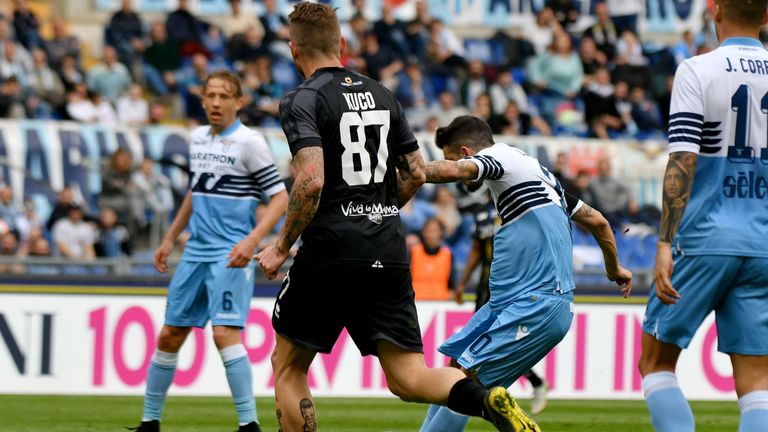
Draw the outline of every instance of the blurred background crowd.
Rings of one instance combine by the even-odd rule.
[[[427,2],[415,1],[415,15],[406,21],[398,18],[386,0],[374,20],[366,14],[365,0],[353,0],[353,12],[342,22],[342,32],[347,41],[343,65],[382,82],[398,97],[415,131],[430,133],[459,115],[470,114],[486,119],[495,134],[643,140],[665,138],[671,88],[676,67],[685,59],[718,47],[710,14],[705,11],[700,25],[672,38],[645,40],[637,25],[643,2],[619,0],[594,2],[592,18],[585,23],[574,0],[542,0],[532,19],[520,27],[496,30],[487,37],[460,32],[431,15]],[[278,105],[281,97],[302,81],[291,63],[286,16],[278,10],[276,0],[264,0],[261,14],[243,11],[239,0],[230,1],[230,15],[211,20],[191,12],[188,0],[178,0],[178,7],[161,18],[141,16],[130,0],[125,0],[104,24],[98,51],[70,30],[68,22],[55,15],[38,16],[25,0],[8,2],[0,17],[0,118],[54,120],[138,127],[162,124],[198,125],[206,122],[200,103],[201,84],[208,72],[223,68],[239,73],[245,88],[245,105],[239,116],[247,126],[279,128]],[[135,160],[126,150],[119,150],[102,164],[102,192],[96,197],[84,197],[64,186],[48,214],[39,214],[32,201],[14,195],[8,186],[0,187],[0,254],[18,256],[53,256],[82,259],[97,257],[149,256],[173,216],[180,198],[151,160]],[[609,157],[599,159],[593,169],[573,171],[564,152],[548,167],[568,190],[604,213],[616,227],[620,243],[631,242],[623,257],[637,267],[650,267],[659,211],[653,205],[641,205],[612,169]],[[437,220],[442,244],[448,246],[459,271],[470,250],[477,213],[487,206],[487,195],[449,185],[424,188],[401,212],[410,245],[420,245],[427,220]],[[587,234],[574,231],[576,244],[591,244]],[[43,266],[24,271],[50,271]]]

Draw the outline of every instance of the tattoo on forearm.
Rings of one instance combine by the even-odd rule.
[[[301,414],[304,419],[303,432],[313,432],[317,431],[317,426],[316,411],[312,400],[306,398],[301,400],[299,406]]]
[[[430,183],[443,183],[447,182],[454,181],[454,179],[448,177],[443,173],[448,169],[452,167],[450,166],[456,162],[448,161],[434,161],[427,164],[426,169],[426,181]]]
[[[675,152],[670,155],[664,178],[662,208],[659,241],[671,243],[675,235],[689,200],[695,176],[697,161],[696,154],[689,152]]]
[[[291,247],[314,217],[320,202],[321,193],[310,188],[318,179],[323,180],[323,170],[303,170],[292,188],[288,205],[285,221],[278,240],[278,248],[287,249]],[[302,150],[296,157],[301,158],[295,162],[298,167],[316,166],[318,163],[321,167],[323,163],[322,148]]]
[[[424,162],[419,152],[415,151],[404,155],[399,156],[396,160],[396,165],[399,174],[397,180],[397,188],[398,206],[402,207],[412,198],[422,184],[422,174],[424,171]]]

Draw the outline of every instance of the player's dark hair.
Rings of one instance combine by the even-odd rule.
[[[340,48],[341,31],[335,9],[326,4],[305,2],[297,3],[288,17],[291,42],[308,55],[321,54],[329,56],[338,55]]]
[[[213,79],[219,79],[232,86],[234,90],[234,97],[239,98],[243,95],[241,83],[239,77],[235,74],[231,72],[224,70],[217,70],[208,75],[205,80],[203,84],[203,93],[204,95],[206,90],[209,82]]]
[[[438,128],[436,131],[436,138],[435,142],[438,148],[461,146],[466,146],[475,149],[481,149],[490,146],[494,144],[492,132],[490,127],[485,120],[469,115],[456,117],[448,126]]]
[[[751,27],[758,27],[762,26],[768,7],[768,0],[716,0],[716,4],[720,5],[724,15],[727,20],[736,24]]]

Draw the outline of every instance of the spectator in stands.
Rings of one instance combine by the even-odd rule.
[[[260,18],[261,23],[265,31],[264,42],[268,47],[273,56],[279,56],[286,59],[291,59],[290,48],[288,47],[289,35],[287,19],[281,15],[277,8],[277,4],[276,0],[263,0],[264,12]]]
[[[78,67],[76,58],[68,54],[63,56],[58,72],[63,85],[66,92],[69,92],[75,89],[76,85],[81,84],[85,84],[86,80],[85,73]]]
[[[563,31],[551,8],[545,7],[536,13],[535,20],[527,22],[523,27],[522,33],[524,38],[528,40],[534,47],[536,54],[544,54],[553,41],[553,35],[557,32]]]
[[[51,18],[52,38],[45,41],[44,45],[51,67],[59,71],[66,56],[70,56],[75,60],[75,64],[79,64],[81,48],[79,39],[75,36],[69,34],[68,26],[66,21],[60,17],[56,16]]]
[[[6,79],[0,78],[0,118],[6,118],[21,119],[26,117],[26,114],[24,104],[24,98],[21,86],[18,80],[14,75]]]
[[[602,67],[597,70],[595,75],[595,79],[586,86],[583,97],[585,109],[585,119],[593,135],[599,138],[606,139],[609,137],[609,131],[618,131],[624,129],[625,125],[617,108],[617,103],[615,95],[615,88],[610,79],[610,73],[607,68]]]
[[[487,93],[482,93],[477,95],[474,105],[474,109],[470,114],[474,116],[482,119],[489,122],[493,114],[492,106],[490,98]]]
[[[702,15],[702,26],[700,31],[696,35],[696,42],[697,48],[704,46],[708,47],[710,49],[714,49],[718,47],[720,43],[716,32],[712,12],[709,8],[704,8]]]
[[[146,226],[146,216],[142,192],[133,180],[134,165],[131,153],[123,148],[119,148],[112,156],[108,165],[102,175],[102,189],[99,199],[99,207],[110,207],[116,211],[119,221],[127,226],[131,234],[137,233],[140,228]]]
[[[387,1],[382,2],[381,9],[380,19],[373,24],[373,31],[382,47],[390,52],[398,59],[405,60],[410,54],[410,50],[405,35],[405,31],[403,23],[396,19],[392,6]]]
[[[400,213],[401,218],[406,234],[416,234],[420,233],[422,228],[427,220],[436,216],[436,210],[431,202],[422,199],[417,196],[401,208]]]
[[[628,135],[634,135],[637,131],[637,127],[632,116],[632,104],[629,98],[629,84],[624,81],[618,81],[615,86],[614,96],[616,109]]]
[[[74,198],[75,196],[71,186],[64,186],[58,195],[58,199],[53,208],[46,224],[46,229],[51,230],[57,221],[67,216],[70,208],[76,204]]]
[[[41,236],[30,240],[28,244],[28,251],[27,256],[35,258],[48,257],[52,256],[50,243],[47,238]],[[56,266],[34,263],[30,263],[26,265],[26,273],[34,275],[51,275],[58,274],[59,270]]]
[[[439,220],[442,226],[443,240],[454,236],[462,223],[462,217],[457,207],[457,202],[454,194],[448,186],[444,185],[437,185],[434,191],[433,206],[436,211],[435,218]]]
[[[641,87],[634,87],[631,91],[630,95],[631,111],[632,118],[639,131],[645,133],[649,133],[661,130],[661,117],[657,106],[654,101],[648,98],[645,89]]]
[[[39,32],[40,23],[37,17],[29,8],[26,0],[14,0],[15,8],[13,16],[13,25],[17,40],[26,48],[30,50],[34,47],[41,47],[42,43]]]
[[[208,60],[206,56],[202,53],[198,53],[193,56],[190,65],[184,67],[180,73],[179,81],[180,89],[184,102],[186,115],[189,120],[199,123],[205,122],[206,118],[200,102],[201,98],[203,84],[210,71]]]
[[[125,125],[129,126],[138,127],[147,125],[149,120],[149,106],[147,101],[144,97],[142,87],[138,84],[134,83],[129,88],[128,92],[120,97],[117,102],[117,118],[121,125]]]
[[[454,74],[460,70],[465,70],[467,66],[466,58],[467,54],[461,41],[453,31],[444,25],[442,21],[438,19],[433,19],[430,24],[430,38],[427,49],[427,55],[432,63],[447,68]]]
[[[269,55],[269,50],[267,46],[264,42],[264,36],[263,31],[254,26],[250,26],[241,37],[233,39],[230,43],[228,58],[229,61],[234,64],[236,69],[241,70],[243,62],[250,62],[255,60],[260,57],[264,57]]]
[[[117,53],[114,47],[108,45],[103,47],[103,55],[102,62],[93,66],[87,74],[86,81],[89,89],[95,91],[106,99],[111,102],[115,102],[120,95],[127,90],[132,81],[128,70],[124,64],[118,62],[117,57]]]
[[[515,81],[511,72],[507,71],[502,71],[498,76],[496,82],[491,85],[489,89],[489,93],[492,104],[492,111],[496,114],[503,113],[506,109],[509,101],[515,101],[521,112],[528,112],[528,98],[522,86]]]
[[[690,30],[685,30],[683,34],[680,42],[672,47],[672,51],[674,55],[676,63],[679,65],[685,60],[696,55],[697,47],[694,33]]]
[[[228,52],[227,39],[223,31],[218,25],[212,24],[208,24],[207,29],[203,34],[203,44],[205,51],[214,62],[222,64],[225,68],[229,69],[229,66],[225,62]]]
[[[429,39],[429,29],[432,19],[429,12],[426,0],[416,0],[415,5],[415,14],[414,19],[405,24],[405,37],[407,44],[409,55],[408,61],[417,61],[425,57],[427,43]]]
[[[181,55],[185,57],[191,56],[198,53],[205,53],[205,49],[203,43],[203,35],[207,30],[208,24],[199,20],[188,9],[188,0],[178,0],[178,8],[169,14],[166,20],[166,31],[169,39],[173,40],[179,45]]]
[[[43,102],[48,105],[47,109],[51,112],[55,111],[60,112],[64,107],[66,100],[65,90],[60,78],[56,72],[48,65],[46,52],[39,48],[33,48],[32,54],[34,65],[29,78],[30,87],[32,91],[32,95],[38,98]],[[34,117],[40,118],[38,115]]]
[[[159,245],[162,238],[169,226],[169,217],[174,208],[174,202],[173,193],[170,180],[160,172],[155,170],[153,160],[145,158],[142,162],[140,168],[133,176],[133,182],[141,192],[144,199],[144,206],[148,213],[150,224],[150,231],[149,235],[150,247],[152,249]]]
[[[159,96],[168,96],[172,91],[176,89],[177,79],[176,72],[181,66],[181,51],[178,43],[174,40],[168,38],[165,26],[162,22],[156,22],[152,24],[149,35],[150,43],[144,54],[144,61],[143,70],[146,83],[150,90],[155,94]]]
[[[130,71],[133,71],[136,66],[136,61],[140,58],[144,48],[144,26],[140,17],[132,8],[132,0],[122,0],[121,5],[121,9],[114,13],[106,29],[106,43],[114,47],[116,51],[119,62],[127,66]]]
[[[540,111],[546,122],[551,123],[555,117],[555,112],[559,105],[574,98],[582,87],[583,73],[580,57],[573,51],[570,36],[565,33],[558,33],[555,37],[553,45],[548,53],[534,58],[530,65],[530,80],[540,92],[539,97]]]
[[[13,192],[10,186],[4,185],[0,187],[0,220],[3,220],[11,231],[18,231],[17,220],[24,215],[22,208],[13,200]]]
[[[632,195],[628,187],[624,183],[613,176],[610,157],[604,156],[599,159],[597,164],[598,174],[591,180],[589,188],[594,200],[594,207],[603,214],[613,227],[619,227],[628,215],[630,211],[630,207],[637,207],[634,203]]]
[[[89,92],[85,84],[76,84],[73,89],[67,95],[66,113],[68,118],[72,120],[84,123],[95,123],[97,120],[97,115],[96,108],[89,95]]]
[[[495,114],[490,118],[488,122],[491,129],[494,134],[499,134],[515,136],[526,136],[531,134],[534,129],[542,135],[549,136],[552,134],[551,129],[544,120],[537,116],[533,116],[527,113],[521,112],[516,101],[510,100],[502,114]]]
[[[571,28],[579,19],[580,13],[573,0],[547,0],[546,6],[552,10],[556,19],[560,25],[561,28],[567,32],[571,32]]]
[[[574,188],[572,190],[572,194],[584,202],[592,206],[596,202],[590,188],[592,177],[588,171],[584,170],[580,170],[575,177],[573,183]]]
[[[239,114],[244,123],[268,127],[275,127],[279,125],[279,102],[283,94],[281,86],[273,80],[270,57],[263,55],[254,62],[246,63],[242,71],[243,79],[244,105]]]
[[[552,174],[557,178],[560,183],[562,188],[573,195],[576,187],[573,181],[568,174],[568,154],[564,151],[557,152],[555,163],[551,170]]]
[[[413,286],[416,300],[447,300],[451,298],[452,291],[455,287],[455,275],[453,265],[453,258],[451,250],[443,244],[444,230],[441,221],[436,218],[430,218],[425,222],[421,232],[421,243],[411,247],[410,251]]]
[[[229,0],[230,6],[231,14],[221,22],[221,26],[227,39],[232,39],[243,35],[250,28],[254,28],[263,36],[265,32],[264,28],[261,22],[252,11],[243,11],[240,0]]]
[[[6,19],[0,17],[0,58],[5,58],[5,47],[8,42],[14,45],[15,49],[14,57],[17,57],[19,62],[24,69],[30,69],[32,64],[31,56],[28,50],[22,45],[17,42],[13,35],[10,25]]]
[[[35,203],[29,199],[24,202],[23,214],[16,217],[15,227],[22,242],[26,243],[29,239],[32,233],[35,232],[43,233],[46,229],[46,225],[41,216],[37,213]]]
[[[111,207],[105,206],[100,209],[97,237],[94,246],[97,257],[116,258],[126,256],[132,255],[132,247],[129,233],[125,226],[119,224],[117,213]]]
[[[22,257],[26,255],[26,249],[22,247],[16,234],[12,231],[6,231],[0,235],[0,256],[5,257]],[[24,272],[24,266],[19,263],[11,263],[7,264],[0,264],[0,273],[13,273],[18,274]]]
[[[646,66],[648,62],[647,58],[643,54],[641,43],[636,34],[628,30],[627,30],[622,33],[621,38],[618,42],[616,48],[616,63],[620,65],[626,64],[627,65],[639,67]]]
[[[29,87],[29,75],[33,68],[32,62],[27,62],[24,57],[20,56],[18,53],[19,46],[10,41],[6,41],[3,45],[4,47],[2,55],[0,59],[0,78],[7,79],[11,77],[15,77],[25,92]]]
[[[345,66],[353,69],[360,70],[360,66],[356,62],[362,52],[365,34],[371,30],[369,23],[362,14],[355,14],[347,21],[341,23],[341,32],[346,41],[346,50],[342,61]]]
[[[585,31],[583,36],[593,39],[596,44],[598,50],[604,54],[608,59],[612,59],[616,54],[616,47],[619,38],[619,34],[611,18],[607,5],[602,2],[595,4],[595,14],[598,21]]]
[[[397,74],[403,69],[403,63],[393,51],[386,45],[381,45],[376,32],[368,32],[364,37],[363,51],[361,56],[365,63],[367,74],[370,78],[378,81],[391,90],[395,88]]]
[[[487,94],[490,86],[486,77],[485,65],[479,60],[475,59],[470,61],[468,67],[468,76],[462,82],[459,89],[461,103],[471,111],[475,110],[475,102],[480,94]]]
[[[428,77],[424,76],[420,62],[414,61],[408,63],[398,79],[398,85],[395,93],[398,100],[407,112],[418,113],[424,114],[431,106],[435,99],[432,84]],[[424,123],[411,118],[410,113],[408,116],[410,122],[419,124]]]
[[[445,90],[439,94],[437,106],[432,109],[432,114],[438,118],[441,126],[448,125],[456,117],[469,114],[469,112],[466,107],[460,105],[456,105],[454,95],[449,91]]]
[[[590,84],[595,79],[595,75],[598,69],[608,67],[608,57],[602,52],[598,50],[593,39],[589,37],[585,37],[581,39],[579,53],[584,73],[584,78],[583,85],[586,86]]]
[[[90,223],[84,220],[84,213],[81,207],[74,205],[69,208],[67,217],[58,220],[53,227],[52,234],[59,255],[67,258],[76,259],[92,259],[96,257],[94,246],[96,235],[94,226]]]

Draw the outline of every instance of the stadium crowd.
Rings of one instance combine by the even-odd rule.
[[[430,132],[465,113],[486,119],[494,133],[508,135],[548,135],[609,138],[656,138],[665,136],[672,78],[677,65],[687,58],[718,46],[709,14],[704,13],[702,29],[686,31],[679,42],[669,47],[643,41],[637,30],[638,3],[609,0],[595,5],[596,20],[585,28],[578,27],[578,10],[570,0],[549,0],[532,21],[520,29],[500,29],[488,38],[460,38],[454,29],[431,17],[426,1],[416,1],[416,16],[408,21],[399,20],[385,1],[378,20],[367,19],[364,0],[355,0],[356,11],[341,27],[347,43],[343,58],[345,66],[379,80],[397,96],[415,130]],[[69,31],[67,22],[55,16],[43,23],[22,0],[15,0],[13,12],[0,16],[0,118],[73,120],[86,123],[141,126],[171,122],[192,125],[206,122],[199,99],[202,81],[210,71],[224,68],[238,73],[245,87],[245,104],[239,116],[247,126],[278,127],[278,100],[301,81],[290,58],[286,18],[278,12],[275,0],[264,0],[261,16],[242,12],[238,0],[231,0],[231,15],[213,22],[191,13],[185,0],[163,20],[147,21],[125,0],[104,26],[104,42],[98,62],[85,57],[84,41]],[[4,222],[2,254],[56,254],[64,257],[121,256],[136,251],[136,237],[160,238],[176,206],[166,179],[147,161],[133,161],[127,152],[119,152],[103,164],[103,190],[94,209],[91,197],[72,197],[66,188],[48,222],[43,224],[30,201],[18,208],[7,187],[3,189],[0,218]],[[444,240],[462,263],[471,242],[472,212],[486,203],[486,197],[449,186],[425,187],[402,211],[402,220],[414,245],[426,220],[435,217],[441,222]],[[567,155],[561,154],[551,168],[567,189],[611,218],[615,225],[630,223],[653,227],[658,223],[658,209],[639,207],[627,187],[612,173],[609,160],[601,160],[596,172],[568,172]],[[90,229],[66,229],[81,239],[59,238],[53,220],[74,225],[85,223]],[[156,243],[140,242],[144,248]]]

